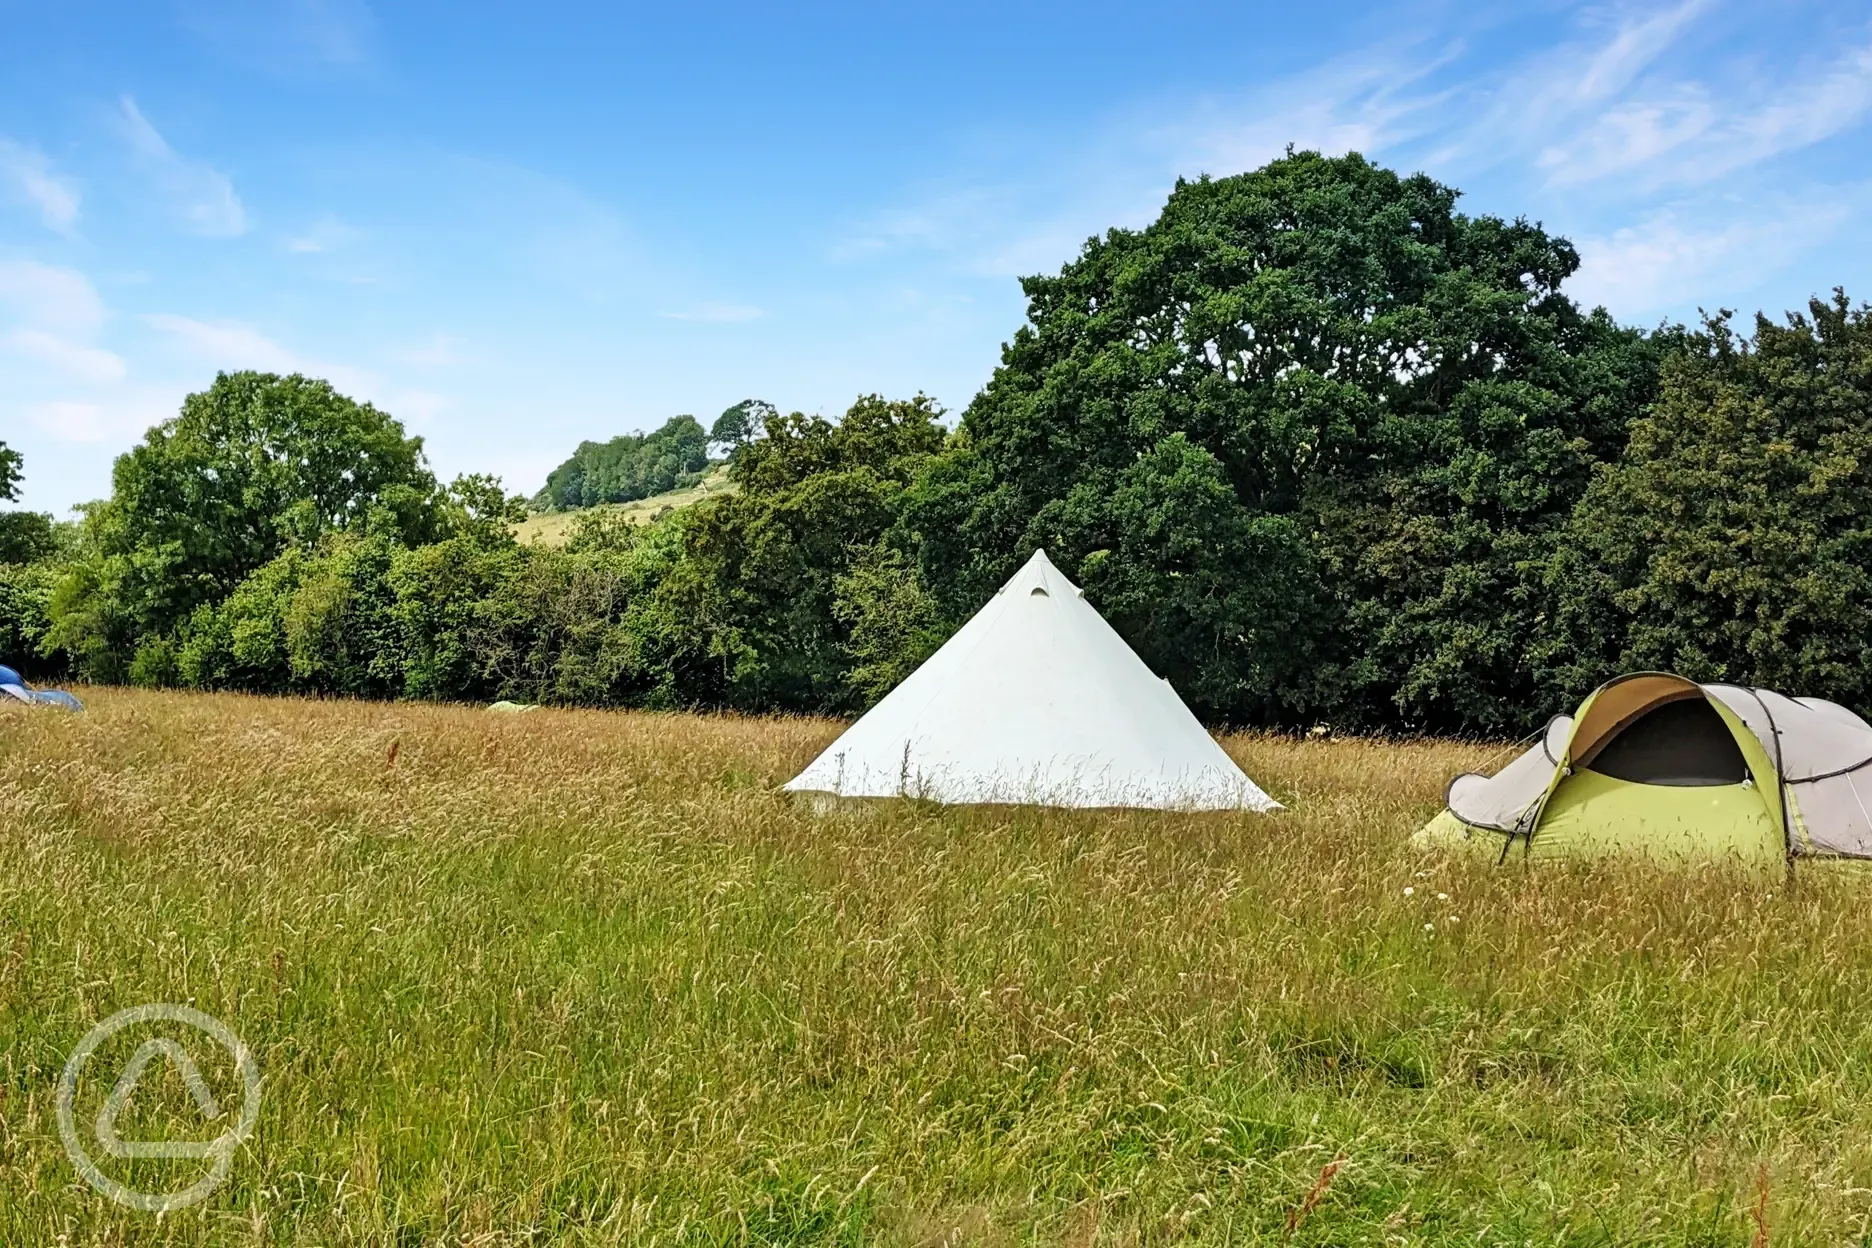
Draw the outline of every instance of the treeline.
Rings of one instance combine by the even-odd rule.
[[[604,443],[582,442],[570,458],[550,473],[545,486],[532,502],[537,509],[567,511],[601,504],[631,502],[693,484],[707,470],[709,436],[693,416],[680,414],[648,434],[626,434]]]
[[[304,378],[225,375],[117,464],[113,493],[59,552],[5,572],[0,635],[93,679],[255,690],[592,704],[854,711],[882,694],[947,637],[1039,545],[1209,722],[1521,733],[1619,669],[1650,666],[1872,705],[1872,312],[1840,295],[1740,333],[1729,314],[1647,332],[1579,308],[1562,291],[1579,257],[1535,224],[1458,214],[1455,190],[1348,158],[1295,154],[1241,177],[1180,183],[1154,225],[1095,238],[1056,275],[1026,279],[1029,315],[952,433],[931,401],[861,398],[839,422],[761,410],[731,460],[737,490],[641,527],[593,513],[562,550],[521,545],[510,534],[521,504],[485,479],[438,486],[395,420]]]

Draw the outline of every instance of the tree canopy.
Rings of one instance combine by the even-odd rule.
[[[57,550],[58,542],[52,516],[26,511],[0,511],[0,565],[30,563],[50,556]],[[21,455],[0,441],[0,502],[18,501],[18,485],[22,479],[23,463]]]
[[[671,491],[707,468],[707,448],[710,438],[693,416],[680,414],[648,434],[625,434],[604,443],[583,442],[569,459],[551,472],[535,505],[556,510],[573,510],[598,504],[628,502]]]
[[[713,698],[737,707],[835,710],[861,701],[848,678],[855,660],[849,648],[853,615],[866,612],[850,595],[871,587],[845,579],[866,562],[896,520],[906,488],[944,445],[940,407],[924,396],[897,402],[873,395],[859,398],[837,423],[799,413],[767,416],[764,438],[744,445],[729,470],[740,490],[710,503],[691,520],[685,564],[674,572],[669,591],[683,616],[706,625]]]
[[[173,632],[198,608],[218,601],[290,545],[311,543],[325,532],[369,525],[411,542],[440,536],[436,482],[423,461],[420,439],[405,436],[401,424],[380,410],[340,395],[325,381],[244,371],[220,374],[208,390],[186,396],[179,415],[150,430],[144,441],[115,462],[112,498],[89,508],[85,521],[86,554],[61,584],[55,603],[54,643],[92,663],[99,675],[122,677],[124,652]]]
[[[640,526],[622,512],[588,513],[564,549],[515,542],[515,501],[485,477],[439,489],[398,423],[307,378],[225,374],[117,463],[112,498],[89,507],[75,551],[0,566],[0,646],[29,646],[102,679],[372,695],[847,712],[888,692],[1042,545],[1129,642],[1210,722],[1520,734],[1619,669],[1655,667],[1872,702],[1872,311],[1839,295],[1742,337],[1725,312],[1700,327],[1626,328],[1563,293],[1578,255],[1536,223],[1459,213],[1455,189],[1348,157],[1292,154],[1241,176],[1179,183],[1156,222],[1092,239],[1056,273],[1025,279],[1029,314],[953,432],[931,399],[861,396],[838,421],[739,402],[706,431],[692,418],[578,450],[535,502],[568,509],[673,489],[725,445],[734,488]],[[13,491],[20,465],[5,453],[0,488]]]
[[[1542,611],[1543,562],[1596,464],[1614,455],[1653,390],[1657,356],[1644,335],[1580,311],[1559,289],[1578,264],[1573,247],[1531,223],[1457,213],[1457,192],[1424,176],[1401,177],[1361,159],[1300,153],[1238,177],[1179,183],[1156,223],[1095,238],[1059,274],[1025,279],[1030,312],[988,385],[963,414],[956,448],[919,481],[904,519],[924,576],[953,614],[979,601],[1037,546],[1043,546],[1149,661],[1211,718],[1261,723],[1330,716],[1337,723],[1518,724],[1539,682],[1525,659]]]
[[[46,666],[39,649],[49,625],[51,591],[59,573],[48,561],[60,550],[59,533],[50,516],[26,511],[0,511],[0,662],[35,674]],[[22,473],[22,457],[0,441],[0,501],[16,502]]]
[[[1622,461],[1601,471],[1578,509],[1569,548],[1556,576],[1564,614],[1555,660],[1571,666],[1572,687],[1590,686],[1599,671],[1636,667],[1675,670],[1694,679],[1740,682],[1832,697],[1862,706],[1872,700],[1872,381],[1872,309],[1839,292],[1778,324],[1758,315],[1752,338],[1737,334],[1727,312],[1712,317],[1665,366],[1658,401],[1634,426]]]
[[[18,452],[8,447],[4,441],[0,441],[0,501],[10,502],[18,500],[18,484],[21,479],[21,457]]]
[[[772,403],[757,399],[746,399],[724,410],[711,427],[708,441],[713,445],[724,446],[732,457],[742,446],[763,436],[768,421],[779,414]]]

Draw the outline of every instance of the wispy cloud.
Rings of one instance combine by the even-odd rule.
[[[175,314],[153,314],[142,317],[145,324],[169,337],[186,361],[223,372],[246,369],[282,374],[300,374],[327,380],[342,392],[361,401],[371,401],[418,426],[430,424],[454,404],[450,397],[422,389],[395,385],[373,369],[309,357],[251,325],[232,321],[212,322]]]
[[[378,23],[369,5],[361,0],[189,0],[183,7],[184,23],[220,54],[238,63],[288,75],[312,69],[356,69],[375,60],[379,46]]]
[[[45,226],[64,235],[71,232],[78,218],[81,198],[75,186],[55,173],[44,154],[8,139],[0,138],[0,183],[9,187],[12,194],[35,206]]]
[[[660,316],[665,319],[706,323],[740,323],[760,319],[765,314],[761,308],[749,305],[713,303],[703,303],[686,310],[660,312]]]
[[[1685,293],[1709,289],[1719,279],[1733,289],[1752,286],[1804,252],[1826,245],[1852,217],[1851,199],[1864,196],[1862,187],[1856,195],[1834,195],[1817,202],[1750,202],[1741,215],[1696,221],[1677,208],[1660,210],[1634,225],[1577,240],[1582,263],[1569,288],[1575,298],[1588,305],[1604,304],[1630,317],[1679,309]]]
[[[134,437],[176,414],[176,395],[168,386],[115,386],[98,395],[81,399],[56,399],[32,404],[23,410],[27,420],[59,441],[80,444],[116,443]]]
[[[1107,117],[1088,139],[1043,153],[1020,151],[998,169],[963,170],[929,181],[901,203],[857,222],[827,248],[834,262],[862,262],[913,249],[949,254],[967,272],[996,277],[1053,269],[1078,250],[1086,239],[1113,225],[1141,226],[1157,212],[1177,178],[1203,174],[1228,175],[1264,164],[1290,145],[1333,153],[1379,151],[1407,141],[1437,124],[1445,93],[1427,80],[1446,63],[1449,53],[1414,44],[1370,49],[1240,94],[1207,96],[1171,111],[1139,109]],[[1047,145],[1045,135],[1028,140],[1036,150]]]
[[[360,0],[290,0],[283,8],[286,28],[292,38],[311,55],[328,64],[355,65],[372,58],[377,39],[377,23],[369,5]]]
[[[835,263],[883,265],[920,250],[968,273],[991,276],[1049,271],[1071,257],[1085,238],[1113,225],[1141,226],[1157,215],[1174,178],[1254,169],[1292,146],[1335,154],[1354,150],[1485,193],[1487,209],[1529,212],[1560,232],[1581,235],[1585,267],[1573,285],[1581,297],[1629,315],[1681,305],[1684,293],[1777,256],[1781,265],[1838,233],[1842,200],[1822,187],[1798,210],[1741,203],[1733,179],[1863,125],[1872,114],[1872,46],[1853,42],[1819,62],[1760,56],[1746,62],[1710,54],[1710,15],[1735,7],[1722,0],[1672,0],[1558,11],[1564,27],[1504,58],[1481,26],[1434,29],[1412,40],[1385,39],[1240,95],[1213,96],[1116,115],[1065,143],[1053,135],[1002,136],[992,163],[960,164],[847,228],[827,249]]]
[[[1644,185],[1709,183],[1778,156],[1825,140],[1860,123],[1872,109],[1872,45],[1854,47],[1816,73],[1804,66],[1756,100],[1730,87],[1715,88],[1695,80],[1667,82],[1631,100],[1621,101],[1588,120],[1576,138],[1546,148],[1538,159],[1555,186],[1571,186],[1618,177],[1635,177]]]
[[[329,214],[321,217],[304,230],[288,238],[286,244],[288,251],[299,254],[315,254],[331,252],[345,246],[358,236],[358,232]]]
[[[193,355],[221,369],[231,370],[246,369],[283,373],[306,371],[306,362],[294,352],[252,326],[232,322],[214,323],[174,314],[152,314],[142,317],[146,324],[173,337]]]
[[[122,380],[127,370],[123,358],[97,344],[97,337],[105,321],[105,309],[90,281],[77,271],[26,261],[0,261],[0,349],[26,366],[37,365],[79,382],[98,383]]]
[[[110,317],[92,281],[77,270],[22,260],[0,261],[0,369],[8,378],[8,385],[0,390],[0,423],[16,418],[62,442],[95,442],[130,432],[150,409],[148,392],[127,384],[130,370],[126,359],[101,343]]]
[[[1697,19],[1712,7],[1712,0],[1680,0],[1674,4],[1586,10],[1568,37],[1535,49],[1531,55],[1499,61],[1493,71],[1461,63],[1449,85],[1451,106],[1440,122],[1442,136],[1434,152],[1439,162],[1471,170],[1519,165],[1570,140],[1598,114],[1613,107],[1691,32]]]
[[[1613,36],[1588,54],[1582,71],[1573,77],[1569,94],[1577,102],[1590,103],[1608,98],[1625,89],[1679,39],[1694,19],[1710,8],[1708,0],[1686,0],[1651,13],[1625,13],[1615,25]]]
[[[4,340],[5,344],[17,353],[33,358],[79,380],[91,382],[107,382],[121,380],[127,373],[125,361],[115,353],[102,348],[75,343],[43,330],[22,329],[11,332]]]
[[[120,128],[141,170],[164,196],[187,227],[195,233],[216,237],[240,235],[249,227],[245,208],[234,190],[231,180],[208,164],[183,157],[167,141],[142,112],[132,97],[126,95],[120,99]]]
[[[0,310],[17,321],[67,334],[91,335],[103,324],[106,310],[91,281],[76,270],[24,260],[0,260]]]

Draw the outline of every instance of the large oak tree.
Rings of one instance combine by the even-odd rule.
[[[1154,224],[1093,239],[1059,274],[1024,280],[1030,310],[992,379],[963,416],[954,453],[935,462],[917,485],[903,524],[925,579],[960,619],[1037,546],[1044,546],[1147,659],[1212,720],[1353,722],[1496,728],[1523,723],[1543,684],[1528,655],[1546,620],[1545,561],[1596,464],[1619,453],[1629,423],[1653,394],[1658,346],[1560,293],[1579,261],[1573,247],[1534,224],[1456,212],[1457,192],[1424,176],[1401,177],[1361,159],[1295,153],[1243,176],[1180,182]]]

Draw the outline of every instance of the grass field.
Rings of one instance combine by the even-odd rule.
[[[464,709],[97,690],[84,716],[14,710],[0,727],[0,1243],[25,1244],[1593,1244],[1864,1244],[1872,1190],[1872,912],[1861,879],[1817,869],[1794,879],[1563,865],[1537,871],[1413,858],[1403,838],[1435,809],[1447,774],[1489,753],[1476,746],[1232,737],[1226,745],[1289,811],[1236,817],[890,806],[816,817],[773,791],[838,731],[831,722],[543,711],[517,718]],[[160,1220],[110,1204],[79,1180],[59,1141],[52,1106],[60,1067],[89,1027],[115,1010],[154,1001],[187,1002],[229,1023],[254,1049],[265,1080],[259,1127],[212,1198]],[[173,1075],[133,1099],[123,1137],[182,1134],[183,1084]],[[110,1174],[162,1190],[190,1182],[202,1162],[104,1160]],[[76,1118],[86,1128],[128,1048],[104,1046]],[[231,1105],[240,1101],[225,1062],[204,1072]]]
[[[738,487],[728,478],[726,466],[716,466],[694,486],[623,504],[606,504],[579,511],[541,513],[530,516],[515,527],[515,534],[520,542],[562,546],[569,538],[578,517],[590,513],[619,513],[636,523],[648,523],[666,510],[678,509],[720,494],[733,493]]]

